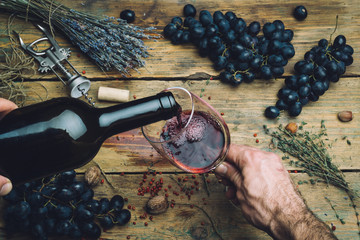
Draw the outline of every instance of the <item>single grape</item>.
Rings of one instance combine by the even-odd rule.
[[[293,14],[296,19],[299,20],[304,20],[307,16],[308,12],[307,14],[307,10],[304,6],[300,5],[298,6],[297,6],[294,10]]]
[[[274,106],[269,106],[271,107],[267,107],[265,110],[265,116],[268,118],[273,119],[279,116],[280,112],[278,108]]]
[[[135,18],[135,12],[129,9],[125,10],[123,10],[120,14],[120,18],[124,20],[126,20],[127,23],[131,23],[134,22]]]
[[[187,16],[195,17],[196,13],[196,8],[191,4],[186,4],[184,7],[183,12],[184,16],[188,17]]]

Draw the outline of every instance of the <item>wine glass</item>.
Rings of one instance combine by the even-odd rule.
[[[225,159],[230,143],[230,134],[226,123],[219,113],[205,101],[189,91],[180,87],[171,87],[162,91],[169,91],[173,94],[176,101],[180,106],[181,110],[178,115],[168,120],[161,121],[141,127],[144,136],[156,150],[160,154],[171,162],[175,166],[187,172],[196,173],[203,173],[208,172],[214,169]]]

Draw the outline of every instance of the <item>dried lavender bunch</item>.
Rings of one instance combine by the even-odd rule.
[[[75,46],[79,47],[81,51],[88,55],[103,70],[108,71],[114,68],[124,75],[129,75],[129,69],[136,69],[145,66],[145,62],[143,59],[149,56],[148,49],[144,44],[143,39],[157,38],[160,36],[152,34],[153,27],[146,28],[142,28],[128,23],[124,20],[112,17],[108,17],[101,19],[90,14],[74,10],[52,0],[0,0],[0,8],[16,13],[27,19],[37,18],[50,25],[51,31],[54,26],[65,34]]]

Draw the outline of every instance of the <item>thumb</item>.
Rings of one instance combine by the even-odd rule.
[[[238,168],[234,167],[231,163],[227,162],[224,162],[218,166],[215,170],[215,173],[222,177],[223,177],[231,181],[237,189],[239,189],[242,183],[242,177],[241,173]]]
[[[4,196],[8,194],[12,189],[12,184],[10,180],[9,179],[2,176],[0,176],[0,196]]]

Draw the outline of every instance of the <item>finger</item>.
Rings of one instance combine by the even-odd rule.
[[[239,169],[238,169],[228,162],[224,162],[218,166],[215,170],[215,172],[224,178],[225,178],[231,181],[236,188],[239,189],[242,183],[242,177],[240,172]]]
[[[245,157],[247,156],[246,154],[250,151],[258,150],[256,148],[244,145],[239,145],[231,144],[228,152],[227,155],[226,161],[227,161],[233,164],[239,168],[239,170],[242,170],[243,166],[246,164],[245,162],[247,158]]]
[[[14,103],[8,100],[1,98],[0,99],[0,119],[1,119],[7,114],[11,111],[17,108],[17,105]]]
[[[0,176],[0,196],[4,196],[9,193],[12,189],[12,184],[10,180],[9,179],[2,176]]]

